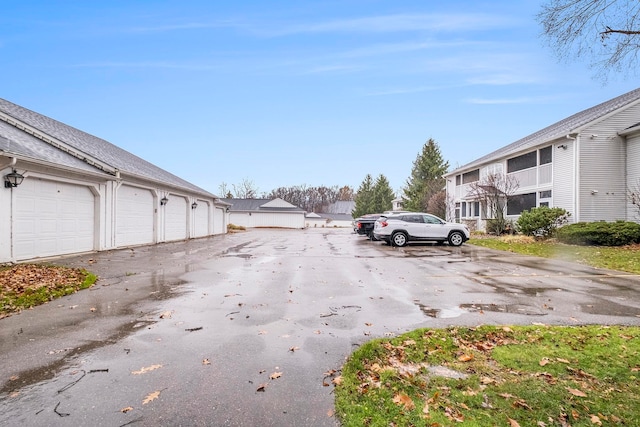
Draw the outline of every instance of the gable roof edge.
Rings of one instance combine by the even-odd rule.
[[[33,136],[54,147],[102,171],[111,175],[118,176],[119,172],[118,169],[83,152],[78,150],[66,143],[45,133],[38,129],[19,120],[12,116],[0,111],[0,120],[1,120],[18,129]]]

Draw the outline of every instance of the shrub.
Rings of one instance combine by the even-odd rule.
[[[523,211],[516,223],[517,230],[523,234],[530,236],[535,236],[550,237],[554,235],[557,228],[567,223],[570,215],[566,210],[558,207],[550,208],[546,206],[542,206]]]
[[[620,246],[637,243],[640,243],[640,224],[634,222],[622,221],[618,221],[610,223],[604,222],[579,223],[567,225],[557,230],[557,236],[558,240],[564,243],[582,245],[607,246]]]

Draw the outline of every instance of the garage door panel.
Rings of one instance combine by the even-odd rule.
[[[176,240],[181,240],[187,238],[187,201],[184,197],[170,196],[169,201],[165,206],[165,240],[169,241]]]
[[[94,249],[95,211],[95,197],[88,187],[80,185],[31,178],[24,181],[16,193],[16,216],[14,224],[14,254],[17,260],[89,251]]]
[[[117,202],[116,229],[116,244],[121,247],[125,246],[143,244],[149,244],[154,242],[154,199],[151,191],[134,187],[122,185],[118,190]]]

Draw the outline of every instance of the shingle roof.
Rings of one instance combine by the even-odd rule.
[[[287,202],[280,203],[281,199],[246,199],[224,198],[221,201],[231,204],[230,211],[277,211],[300,212],[304,211],[300,208]],[[276,200],[276,204],[272,203]]]
[[[216,197],[207,191],[154,165],[147,161],[102,139],[35,112],[0,98],[0,112],[9,116],[17,121],[36,129],[40,134],[62,142],[72,148],[81,157],[86,157],[88,162],[95,160],[127,174],[143,178],[170,186],[184,189],[212,197]],[[32,140],[26,145],[32,145]],[[46,157],[38,160],[48,160]]]
[[[578,132],[587,125],[618,109],[625,107],[640,101],[640,88],[634,90],[602,103],[577,113],[512,143],[467,164],[462,166],[446,175],[450,175],[454,174],[458,171],[481,165],[493,159],[498,159],[507,155],[525,150],[554,140],[569,134]]]

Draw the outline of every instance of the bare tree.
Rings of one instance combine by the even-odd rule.
[[[513,195],[519,186],[518,181],[514,178],[501,173],[490,174],[478,181],[469,184],[469,191],[466,196],[467,200],[479,201],[485,214],[487,221],[487,231],[500,234],[507,229],[506,211],[508,198]]]
[[[426,211],[441,218],[446,218],[447,206],[447,198],[445,190],[439,190],[432,195],[427,204],[427,209]]]
[[[596,75],[605,80],[610,71],[621,71],[626,74],[635,74],[637,69],[638,55],[640,48],[640,2],[636,0],[548,0],[536,18],[543,27],[543,35],[560,59],[567,60],[586,57],[590,64],[596,71]]]
[[[248,178],[244,178],[241,183],[237,185],[235,184],[232,185],[233,189],[234,197],[242,199],[249,199],[256,198],[258,193],[258,189],[255,185],[253,181],[249,180]]]

